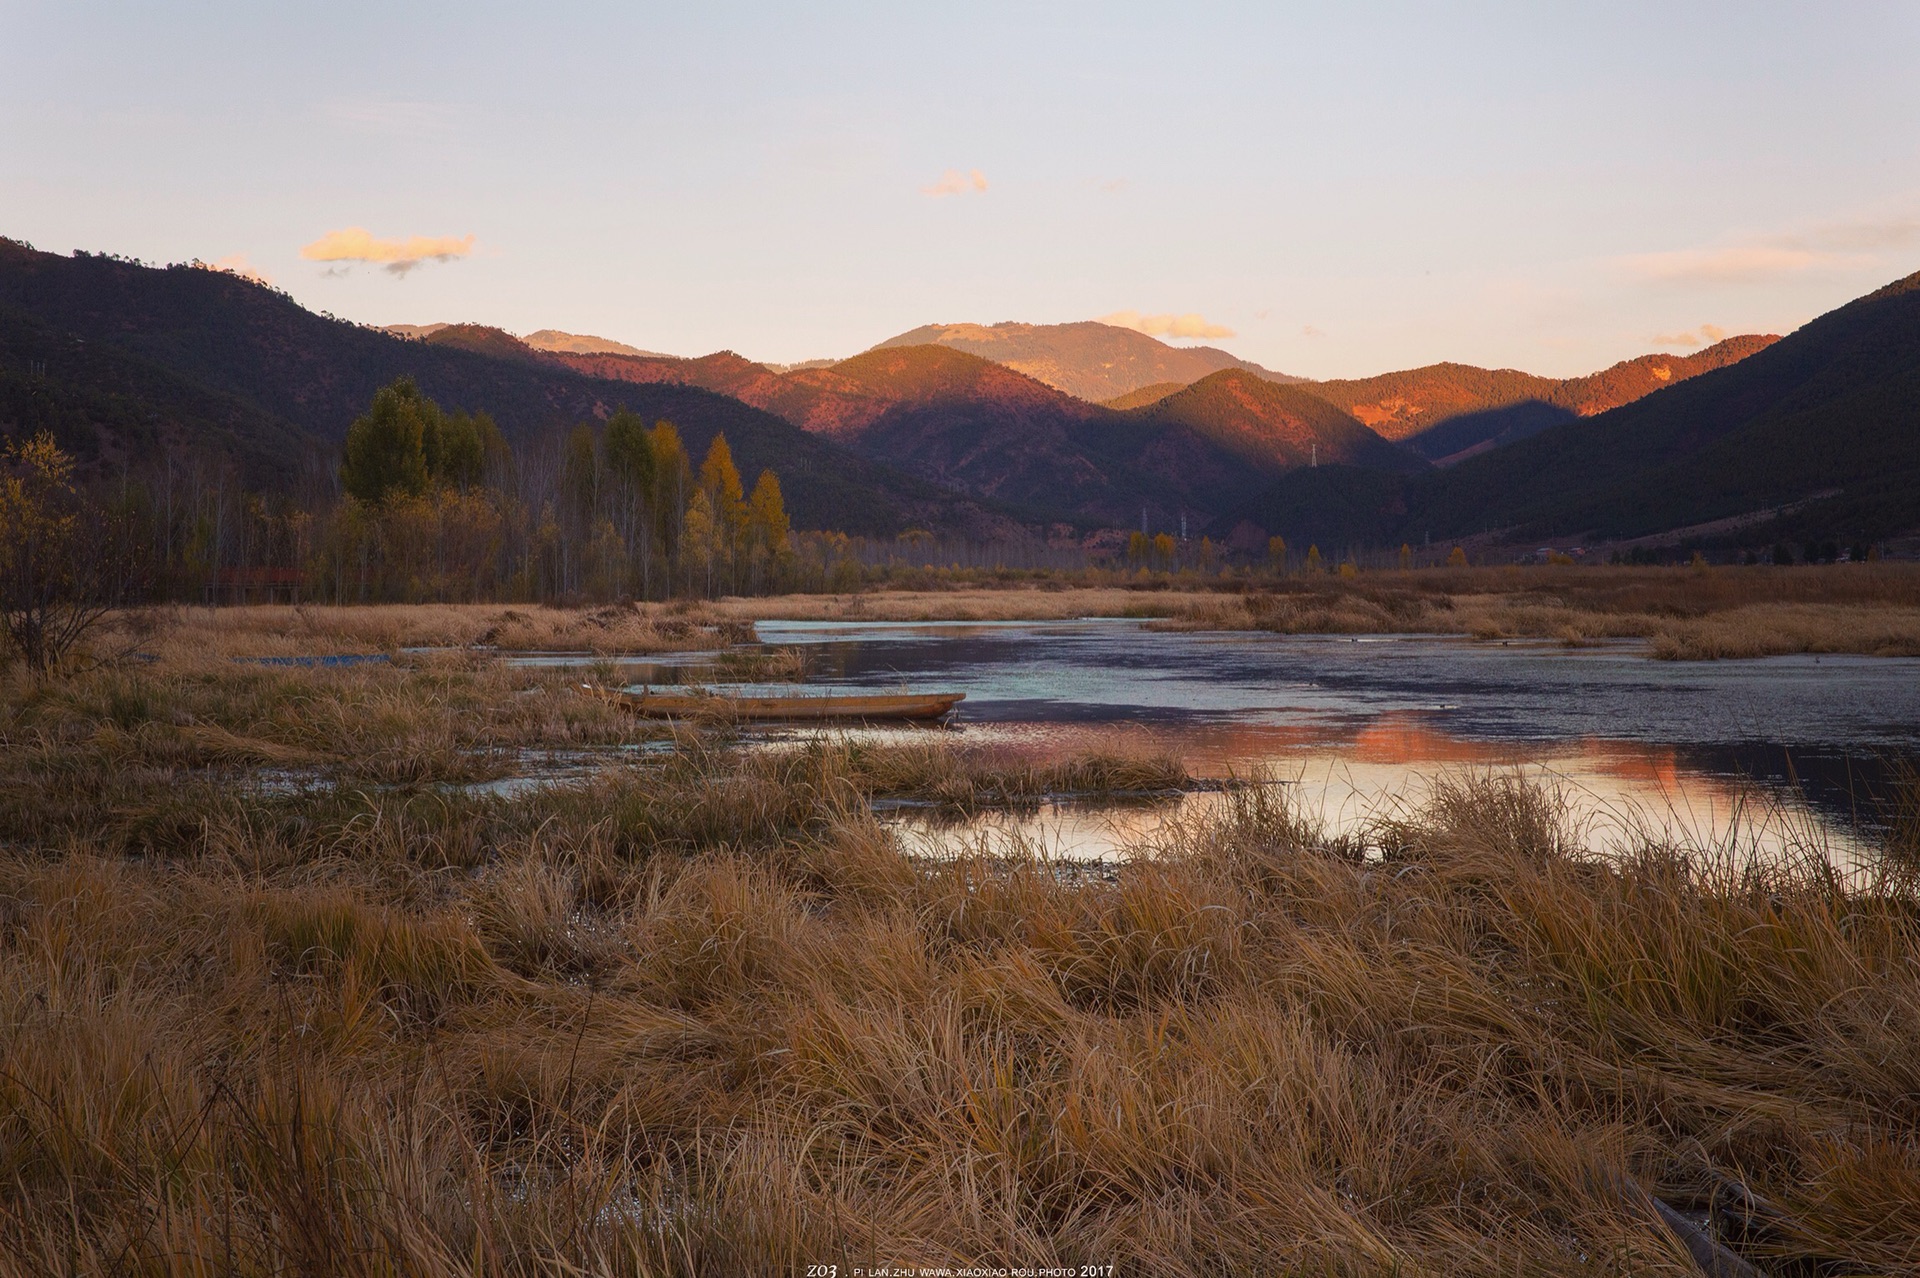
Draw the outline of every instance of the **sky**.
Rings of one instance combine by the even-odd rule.
[[[675,355],[729,349],[770,362],[846,356],[926,322],[1056,322],[1107,317],[1306,377],[1356,376],[1444,360],[1574,375],[1655,349],[1685,354],[1722,333],[1785,332],[1920,265],[1920,3],[1202,3],[858,3],[285,4],[0,0],[0,233],[49,250],[110,252],[158,263],[197,259],[259,274],[309,307],[368,323],[472,322],[597,334]]]

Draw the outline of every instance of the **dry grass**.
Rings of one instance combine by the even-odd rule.
[[[1269,630],[1284,633],[1438,633],[1483,639],[1536,638],[1576,645],[1610,639],[1647,639],[1651,655],[1670,660],[1812,652],[1920,656],[1920,565],[1882,563],[1783,568],[1529,567],[1368,573],[1354,578],[1302,576],[1250,584],[1232,579],[1178,579],[1163,589],[1076,585],[1066,579],[1008,587],[764,597],[574,609],[527,605],[262,606],[167,610],[142,618],[152,629],[139,646],[173,665],[263,657],[399,652],[409,648],[583,651],[624,655],[720,648],[751,642],[754,621],[774,619],[895,622],[1065,620],[1087,617],[1138,617],[1169,628]],[[741,678],[787,678],[800,670],[795,654],[734,652],[728,658]]]
[[[723,598],[712,605],[720,615],[753,620],[802,620],[894,622],[1070,620],[1088,617],[1172,617],[1217,601],[1218,593],[1202,585],[1155,590],[1069,585],[1064,580],[1053,585],[1025,584],[1003,588],[970,588],[945,591],[881,590],[855,594]]]
[[[753,640],[751,624],[703,605],[654,605],[560,608],[537,605],[451,604],[351,605],[256,605],[215,609],[175,607],[141,618],[154,632],[144,648],[171,663],[242,658],[397,652],[411,648],[485,648],[509,651],[583,651],[627,655],[711,648]]]
[[[415,731],[476,713],[432,671],[270,671],[222,684],[152,671],[81,679],[57,692],[7,688],[0,762],[0,1276],[77,1272],[161,1274],[796,1273],[806,1265],[1114,1263],[1119,1274],[1688,1274],[1690,1263],[1626,1178],[1682,1205],[1732,1179],[1769,1204],[1744,1247],[1779,1272],[1912,1272],[1920,1262],[1920,895],[1908,870],[1845,883],[1819,863],[1760,865],[1654,849],[1614,862],[1583,856],[1549,795],[1500,778],[1461,779],[1381,835],[1388,860],[1358,858],[1267,788],[1231,795],[1222,813],[1106,879],[1067,879],[1041,864],[907,861],[865,811],[873,792],[1057,785],[1040,760],[842,747],[744,752],[698,738],[659,766],[612,768],[590,786],[499,802],[415,787],[247,797],[224,783],[234,768],[325,745],[314,730],[366,695],[407,706]],[[612,730],[585,698],[514,738]],[[48,786],[109,796],[50,825],[33,802]],[[1080,765],[1088,776],[1137,781],[1138,761]],[[226,736],[177,737],[179,711]]]
[[[911,799],[963,814],[993,807],[1023,806],[1060,798],[1110,798],[1168,794],[1191,788],[1193,781],[1178,757],[1122,746],[1061,756],[1038,749],[957,745],[943,741],[879,746],[832,740],[808,743],[797,753],[817,761],[813,765],[847,779],[865,799]]]
[[[1288,580],[1269,590],[1206,600],[1157,625],[1198,629],[1260,629],[1286,633],[1425,633],[1466,635],[1483,640],[1534,638],[1576,645],[1611,639],[1645,639],[1655,658],[1685,660],[1805,653],[1854,653],[1884,656],[1920,656],[1920,567],[1876,564],[1801,568],[1521,568],[1377,573],[1349,579],[1330,577]]]

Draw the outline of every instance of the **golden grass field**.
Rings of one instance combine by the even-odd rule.
[[[1480,640],[1547,639],[1575,645],[1609,639],[1644,639],[1656,659],[1687,660],[1768,656],[1795,653],[1851,653],[1886,656],[1920,656],[1920,564],[1850,564],[1819,567],[1715,567],[1709,568],[1521,567],[1374,573],[1351,577],[1293,578],[1259,589],[1205,601],[1172,614],[1167,624],[1195,628],[1259,629],[1290,633],[1429,633],[1466,635]]]
[[[707,649],[752,640],[751,622],[766,620],[916,621],[1063,620],[1087,617],[1138,617],[1169,627],[1278,631],[1284,633],[1423,633],[1461,635],[1489,641],[1527,637],[1576,644],[1613,639],[1642,639],[1655,658],[1685,660],[1811,653],[1920,656],[1920,565],[1883,563],[1790,567],[1513,567],[1239,579],[1180,578],[1087,585],[1068,577],[994,588],[967,584],[946,590],[877,589],[855,594],[730,597],[715,601],[571,608],[524,604],[262,605],[213,609],[172,606],[142,614],[138,647],[176,661],[474,646],[517,651],[560,650],[630,653]]]
[[[1912,1273],[1920,1266],[1920,813],[1909,790],[1874,870],[1843,879],[1815,854],[1767,863],[1654,842],[1609,860],[1583,850],[1553,795],[1493,774],[1453,775],[1418,809],[1355,839],[1331,839],[1275,788],[1246,790],[1145,857],[1088,872],[1024,859],[910,860],[867,804],[903,794],[963,807],[1065,787],[1128,789],[1179,781],[1177,760],[1023,756],[950,745],[749,747],[720,732],[684,730],[670,753],[621,753],[660,733],[570,689],[570,678],[463,655],[352,669],[282,669],[208,660],[207,645],[414,644],[430,629],[454,643],[500,611],[376,612],[283,635],[252,609],[190,623],[152,663],[43,682],[0,676],[0,1274],[802,1274],[809,1265],[1112,1265],[1116,1274],[1691,1274],[1699,1271],[1653,1201],[1714,1220],[1722,1240],[1773,1274]],[[601,753],[590,778],[505,799],[463,787],[525,766],[530,752]],[[564,617],[530,630],[542,645],[581,632]]]

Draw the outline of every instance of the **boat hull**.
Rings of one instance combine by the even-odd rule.
[[[663,695],[648,693],[607,692],[602,694],[628,712],[647,717],[670,718],[711,718],[756,721],[835,721],[936,720],[946,715],[965,697],[964,693],[870,696],[754,697]]]

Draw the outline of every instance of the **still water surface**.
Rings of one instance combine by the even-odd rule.
[[[964,690],[959,727],[967,738],[1065,746],[1128,744],[1172,751],[1200,777],[1246,776],[1260,769],[1288,782],[1299,800],[1341,830],[1416,803],[1430,778],[1463,769],[1514,768],[1561,786],[1594,840],[1606,844],[1649,824],[1706,844],[1750,837],[1769,847],[1826,843],[1837,855],[1872,837],[1869,795],[1883,784],[1890,760],[1920,758],[1920,660],[1825,656],[1691,663],[1649,661],[1638,643],[1579,648],[1524,642],[1489,644],[1448,637],[1361,637],[1153,631],[1130,619],[1059,623],[760,623],[762,642],[804,648],[810,689],[852,692]],[[985,832],[1064,855],[1109,855],[1150,837],[1169,819],[1220,800],[1196,794],[1170,810],[1056,808],[977,823],[963,838]],[[907,835],[934,850],[953,844],[955,832],[908,819]]]

